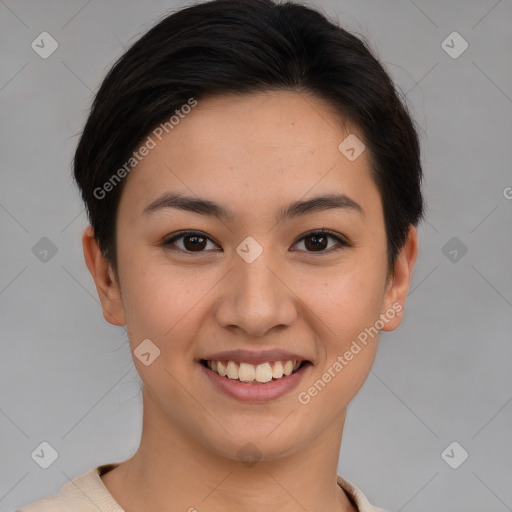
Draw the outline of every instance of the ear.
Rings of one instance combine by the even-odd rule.
[[[395,330],[400,324],[402,320],[402,312],[404,307],[412,276],[413,268],[416,261],[418,250],[418,238],[415,226],[410,226],[406,241],[399,254],[396,260],[393,272],[389,279],[384,296],[382,314],[389,313],[385,317],[389,318],[391,310],[394,317],[386,322],[382,330],[387,331]]]
[[[86,264],[94,280],[97,291],[102,305],[104,318],[108,322],[114,325],[121,326],[126,324],[125,314],[120,287],[116,279],[110,263],[106,260],[102,253],[94,236],[94,232],[92,226],[88,226],[85,230],[82,236],[82,242],[84,255]]]

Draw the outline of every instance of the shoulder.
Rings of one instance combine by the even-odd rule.
[[[103,512],[124,512],[122,508],[114,500],[112,496],[104,485],[100,477],[102,473],[108,470],[114,464],[110,464],[94,468],[80,475],[64,485],[56,495],[45,498],[29,504],[15,511],[18,512],[98,512],[99,509]]]
[[[337,480],[338,484],[347,494],[352,500],[357,508],[358,512],[388,512],[381,508],[376,507],[370,504],[368,500],[361,490],[353,484],[344,478],[337,474]]]

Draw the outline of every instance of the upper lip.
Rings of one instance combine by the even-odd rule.
[[[201,358],[202,360],[213,361],[233,361],[247,363],[256,365],[272,361],[285,361],[289,360],[304,361],[309,361],[308,359],[296,353],[294,353],[280,349],[273,349],[261,351],[253,351],[242,349],[237,350],[223,351],[214,353]]]

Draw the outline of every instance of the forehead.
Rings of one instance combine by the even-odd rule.
[[[130,215],[140,215],[146,206],[166,190],[212,198],[221,203],[233,205],[232,210],[254,211],[255,206],[264,208],[266,204],[292,201],[305,196],[337,192],[358,197],[379,195],[371,178],[367,150],[352,162],[341,152],[339,146],[348,136],[363,139],[361,132],[346,122],[326,103],[313,96],[294,92],[279,91],[242,95],[219,96],[201,100],[187,115],[183,115],[168,133],[164,132],[158,137],[150,133],[155,145],[130,173],[120,201]]]

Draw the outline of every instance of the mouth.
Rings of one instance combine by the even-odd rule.
[[[275,381],[280,381],[298,372],[307,365],[312,365],[308,360],[295,360],[297,359],[269,361],[258,364],[254,364],[230,360],[211,360],[201,359],[200,363],[212,372],[228,380],[249,384],[258,385],[263,385]]]

